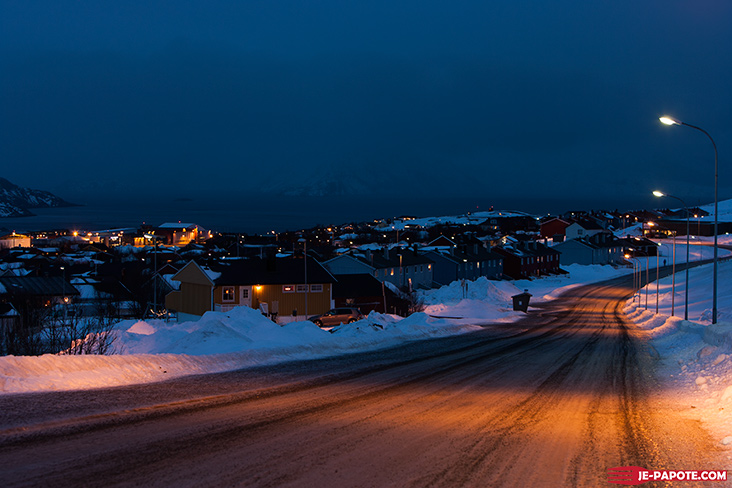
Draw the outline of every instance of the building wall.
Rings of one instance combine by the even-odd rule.
[[[428,252],[426,255],[432,260],[434,261],[433,273],[434,281],[444,285],[448,284],[460,278],[457,268],[457,263],[442,254],[435,252]]]
[[[431,288],[433,280],[433,263],[425,263],[425,264],[405,266],[401,267],[397,266],[376,270],[374,276],[380,281],[385,282],[389,282],[399,288],[403,287],[408,288],[411,279],[412,288],[420,287]]]
[[[602,229],[585,229],[580,225],[576,223],[573,223],[566,228],[565,233],[567,239],[572,239],[586,237],[594,235],[602,232]]]
[[[556,235],[565,235],[566,228],[570,225],[566,222],[558,219],[553,219],[544,223],[540,227],[540,235],[546,238],[550,238]]]
[[[12,248],[19,247],[24,247],[28,248],[31,247],[31,238],[27,236],[19,235],[8,235],[0,239],[0,249]]]
[[[564,242],[556,245],[552,248],[560,252],[560,263],[565,265],[572,264],[590,265],[593,264],[602,264],[595,261],[597,260],[594,252],[595,250],[585,245],[573,240],[568,240]]]
[[[180,291],[181,295],[180,302],[180,308],[175,311],[187,313],[194,315],[202,315],[207,311],[211,311],[211,286],[192,283],[181,282]],[[167,299],[166,304],[167,307]]]
[[[332,306],[332,284],[317,284],[322,286],[322,291],[318,292],[312,291],[312,285],[308,285],[309,289],[308,293],[301,291],[297,291],[297,284],[287,285],[288,286],[294,286],[296,291],[292,292],[284,292],[282,288],[286,285],[264,285],[252,287],[252,308],[258,309],[262,303],[267,303],[268,307],[270,313],[277,312],[279,316],[291,316],[295,310],[298,316],[322,314],[328,311]],[[307,298],[307,310],[306,307],[306,296]]]

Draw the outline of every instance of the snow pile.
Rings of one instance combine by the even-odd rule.
[[[410,340],[474,331],[476,327],[464,321],[438,320],[421,313],[406,318],[373,313],[359,322],[333,329],[332,334],[308,321],[279,326],[249,307],[238,307],[228,312],[209,312],[196,322],[170,323],[160,320],[119,322],[115,329],[117,355],[107,356],[46,355],[39,357],[0,357],[0,393],[93,388],[158,381],[185,375],[217,372],[296,359],[310,359],[392,346]]]
[[[430,290],[422,293],[420,297],[425,305],[425,313],[434,317],[470,318],[485,321],[508,321],[515,320],[517,313],[512,311],[512,296],[523,291],[509,282],[497,282],[481,277],[474,281],[454,282],[435,290]]]

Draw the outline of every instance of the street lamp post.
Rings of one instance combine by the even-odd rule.
[[[298,241],[303,243],[304,247],[304,274],[305,296],[305,318],[307,319],[309,312],[308,306],[309,292],[308,294],[309,289],[307,273],[307,238],[302,238]]]
[[[660,247],[660,242],[656,250],[656,311],[655,309],[656,316],[659,312],[659,286],[660,278],[659,274],[660,268],[659,262],[660,260],[660,256],[659,251],[661,246]]]
[[[657,197],[668,197],[680,201],[684,207],[686,215],[686,258],[685,281],[685,300],[684,319],[688,321],[688,303],[689,281],[689,261],[690,243],[689,239],[690,232],[689,209],[685,202],[681,198],[664,193],[660,191],[653,191],[653,195]]]
[[[718,153],[716,144],[711,135],[702,128],[680,121],[668,116],[663,116],[658,119],[664,124],[669,125],[680,125],[692,128],[701,132],[707,136],[713,145],[715,157],[714,168],[714,247],[713,270],[713,298],[712,325],[717,323],[718,268]]]
[[[676,231],[673,231],[673,240],[672,263],[672,297],[671,316],[674,317],[675,315],[675,280],[676,258]]]
[[[153,234],[144,234],[145,238],[153,240],[154,248],[154,265],[153,288],[153,317],[157,318],[158,311],[157,306],[158,284],[157,256],[158,252],[158,239],[161,237]]]
[[[640,284],[641,278],[640,271],[637,272],[636,269],[641,269],[640,263],[635,257],[631,257],[628,253],[623,256],[632,263],[633,269],[633,300],[635,303],[636,295],[636,290],[640,290]],[[638,302],[640,307],[640,291],[638,294]]]
[[[645,289],[645,310],[649,309],[648,308],[648,296],[649,290],[648,292],[649,274],[649,256],[647,252],[646,253],[646,277],[645,284],[646,282]]]

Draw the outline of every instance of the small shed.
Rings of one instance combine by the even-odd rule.
[[[513,310],[527,312],[531,295],[528,290],[524,290],[524,292],[516,295],[512,296],[513,302]]]

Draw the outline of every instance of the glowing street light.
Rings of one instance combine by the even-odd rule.
[[[679,125],[689,127],[705,134],[709,139],[713,145],[715,157],[714,170],[714,247],[713,270],[713,298],[712,325],[717,323],[718,269],[718,153],[716,144],[710,134],[701,128],[678,120],[669,116],[663,116],[659,118],[660,122],[666,125]]]
[[[686,258],[685,281],[685,306],[684,319],[688,321],[688,303],[689,281],[689,252],[690,244],[689,240],[690,236],[689,221],[689,210],[687,205],[681,198],[666,194],[657,190],[652,192],[655,197],[668,197],[680,201],[685,209],[686,217]]]
[[[671,117],[667,116],[663,116],[658,119],[663,123],[663,124],[671,126],[672,125],[681,125],[681,122]]]

